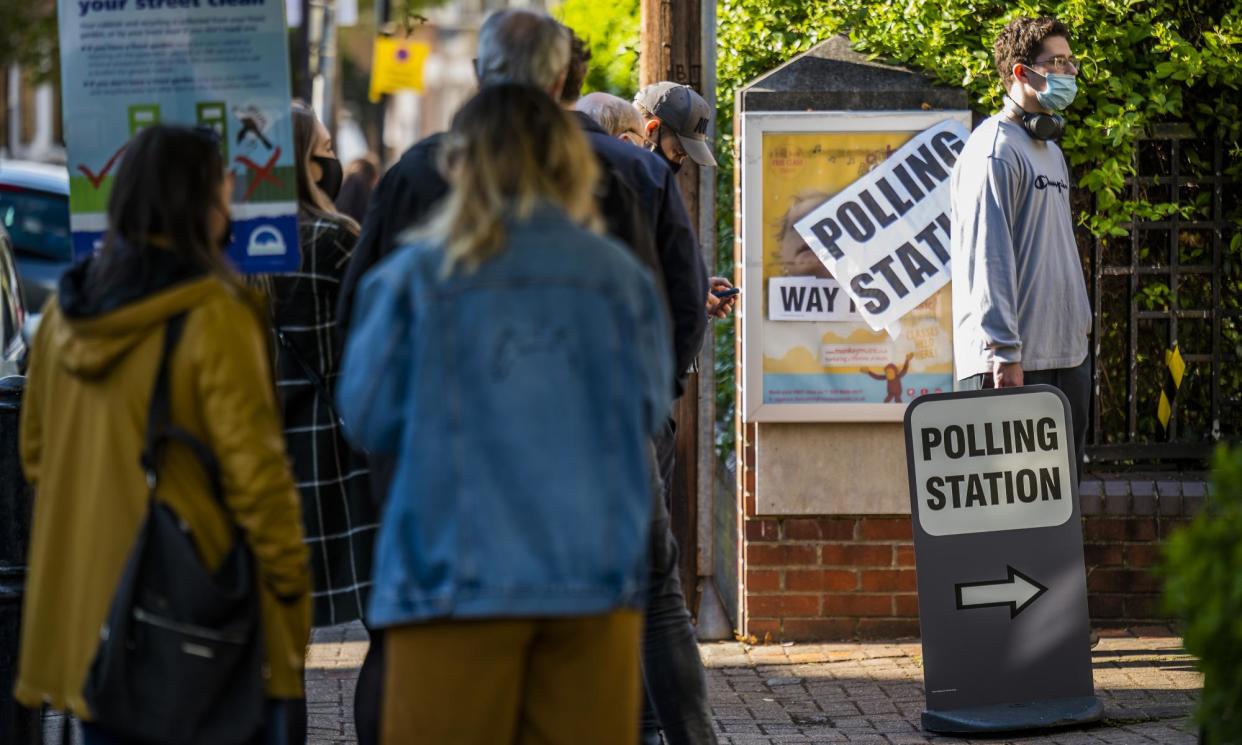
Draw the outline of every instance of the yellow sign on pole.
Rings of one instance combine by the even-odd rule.
[[[424,88],[423,71],[425,62],[430,53],[430,47],[422,42],[380,36],[375,39],[369,99],[373,102],[378,102],[383,94],[406,90],[421,92]]]

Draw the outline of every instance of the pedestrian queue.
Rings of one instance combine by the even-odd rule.
[[[543,90],[516,84],[488,85],[457,114],[440,152],[451,191],[430,222],[361,281],[337,395],[349,434],[366,450],[398,456],[380,532],[369,618],[386,633],[383,742],[473,745],[531,742],[633,745],[638,737],[640,643],[652,490],[650,437],[662,427],[670,405],[672,365],[664,307],[650,273],[621,244],[600,235],[593,186],[599,170],[582,130]]]
[[[290,712],[303,697],[303,669],[310,622],[310,578],[298,495],[286,454],[260,299],[244,286],[222,252],[230,237],[230,198],[234,187],[215,131],[155,124],[132,139],[112,185],[102,250],[67,271],[45,312],[32,348],[21,425],[21,464],[36,494],[16,696],[23,705],[64,710],[82,720],[86,745],[146,743],[229,745],[290,743]]]

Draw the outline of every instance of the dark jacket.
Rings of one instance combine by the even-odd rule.
[[[673,174],[658,156],[608,135],[588,116],[576,114],[602,167],[601,184],[597,187],[600,210],[610,234],[628,246],[640,261],[652,268],[663,287],[672,323],[675,380],[674,396],[682,394],[685,376],[701,348],[706,327],[707,273]],[[437,133],[415,144],[384,176],[375,190],[353,258],[342,282],[338,310],[340,333],[348,333],[357,287],[362,275],[397,246],[400,233],[426,219],[449,190],[435,163],[442,136]]]
[[[595,152],[607,171],[616,174],[634,189],[655,230],[656,247],[673,327],[675,371],[678,377],[674,396],[679,396],[684,388],[685,377],[701,350],[707,326],[705,304],[708,291],[708,276],[691,223],[673,173],[659,156],[608,134],[586,114],[576,112]]]
[[[364,617],[377,522],[365,457],[351,448],[340,427],[333,400],[339,374],[340,348],[334,328],[339,281],[348,263],[356,237],[338,220],[303,214],[299,220],[301,253],[298,273],[271,275],[274,325],[279,335],[276,347],[276,374],[281,397],[286,443],[302,499],[302,512],[314,583],[314,625],[329,626]]]
[[[437,167],[437,154],[444,134],[438,132],[414,144],[381,179],[374,191],[361,228],[361,233],[340,286],[337,309],[338,334],[344,335],[348,332],[355,303],[355,293],[363,275],[397,247],[399,235],[407,229],[424,221],[449,190]]]

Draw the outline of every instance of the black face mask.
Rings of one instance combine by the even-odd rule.
[[[684,161],[680,162],[672,160],[666,155],[662,146],[663,130],[662,126],[656,130],[654,141],[649,140],[647,144],[649,150],[658,155],[668,166],[674,174],[679,173],[682,168]]]
[[[323,174],[316,184],[333,202],[337,197],[340,191],[343,179],[342,166],[337,158],[329,156],[312,156],[312,160],[321,166]]]

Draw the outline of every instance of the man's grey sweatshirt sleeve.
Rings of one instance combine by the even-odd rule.
[[[973,202],[963,205],[960,224],[968,232],[966,245],[971,246],[968,280],[972,307],[979,309],[982,334],[996,361],[1006,363],[1020,362],[1022,342],[1019,330],[1017,308],[1016,256],[1013,233],[1017,177],[1012,167],[995,157],[989,157],[985,177],[980,180],[978,192]]]

